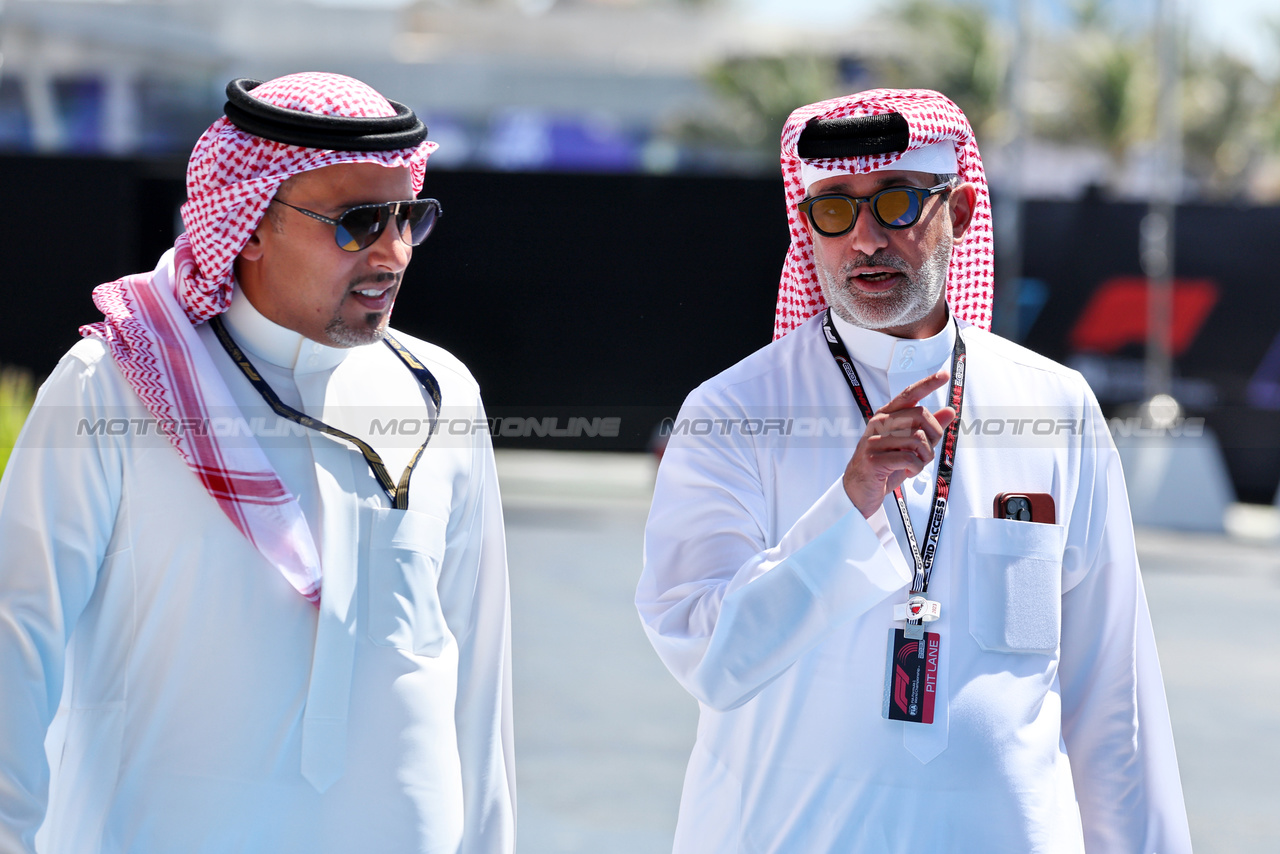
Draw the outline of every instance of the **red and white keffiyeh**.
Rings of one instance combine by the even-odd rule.
[[[976,186],[977,200],[971,223],[963,238],[953,245],[946,292],[947,303],[955,315],[983,329],[990,329],[993,288],[993,237],[990,197],[976,141],[967,118],[953,102],[935,91],[878,89],[808,105],[792,112],[781,136],[781,159],[791,243],[782,273],[775,319],[775,341],[826,307],[816,273],[812,243],[796,205],[807,195],[796,147],[801,133],[812,118],[831,119],[898,113],[906,119],[910,133],[909,152],[946,140],[954,141],[959,178]],[[825,169],[854,174],[890,169],[903,153],[895,153],[848,158],[821,158],[810,162]]]
[[[279,185],[294,175],[339,163],[367,162],[410,169],[414,194],[421,190],[427,158],[438,146],[433,142],[393,151],[346,151],[309,148],[277,142],[245,133],[223,116],[198,139],[187,169],[187,200],[181,209],[185,230],[173,248],[173,275],[165,274],[165,263],[154,273],[132,275],[94,288],[93,300],[106,319],[80,328],[81,334],[102,339],[127,380],[160,425],[209,425],[210,413],[235,411],[236,405],[198,337],[195,326],[228,309],[232,294],[233,262],[258,225]],[[321,570],[316,546],[296,498],[288,492],[256,442],[221,443],[209,430],[183,428],[167,429],[169,440],[231,521],[302,595],[314,603],[320,602]],[[263,83],[252,90],[252,95],[268,104],[314,114],[363,118],[395,116],[395,110],[385,98],[362,82],[337,74],[300,72]]]

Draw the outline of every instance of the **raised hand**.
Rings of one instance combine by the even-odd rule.
[[[946,407],[932,413],[919,405],[919,401],[950,381],[949,373],[944,370],[910,385],[872,416],[846,468],[843,478],[844,489],[853,503],[867,518],[873,515],[886,496],[906,479],[917,475],[934,460],[935,448],[956,416],[954,408]]]

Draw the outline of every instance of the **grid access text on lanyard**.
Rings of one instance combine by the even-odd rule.
[[[437,428],[442,399],[440,385],[428,369],[388,332],[384,334],[383,341],[406,366],[426,391],[435,408],[426,439],[416,450],[405,469],[398,484],[392,480],[380,455],[367,443],[360,439],[290,407],[280,399],[228,333],[219,315],[210,320],[210,325],[224,349],[264,400],[278,416],[350,443],[360,450],[376,480],[387,495],[393,509],[408,509],[410,477]]]
[[[954,466],[956,445],[958,437],[965,373],[966,352],[962,337],[957,330],[951,365],[951,391],[949,405],[957,413],[955,418],[944,433],[925,545],[923,553],[918,542],[911,521],[901,484],[893,490],[912,554],[914,570],[911,594],[915,596],[927,593],[943,520],[945,516]],[[831,354],[841,369],[865,422],[869,423],[874,414],[853,362],[834,325],[829,307],[823,317],[824,332]],[[919,620],[908,620],[913,624],[918,624]]]

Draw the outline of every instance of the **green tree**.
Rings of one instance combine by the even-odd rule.
[[[901,35],[895,51],[875,62],[884,85],[897,88],[930,88],[946,94],[964,111],[979,138],[999,136],[1004,131],[1006,78],[1011,58],[1010,37],[993,20],[985,6],[973,0],[946,3],[941,0],[909,0],[887,7]]]
[[[1136,146],[1155,143],[1158,93],[1158,54],[1150,26],[1137,31],[1118,25],[1104,0],[1084,0],[1073,5],[1074,24],[1052,49],[1053,61],[1061,70],[1061,98],[1054,100],[1058,107],[1042,114],[1036,128],[1045,136],[1066,142],[1094,144],[1107,153],[1110,166],[1109,184],[1117,187],[1130,153]],[[1270,133],[1280,142],[1280,122],[1270,119],[1280,107],[1280,99],[1249,62],[1221,48],[1208,47],[1185,31],[1179,41],[1180,101],[1184,171],[1196,179],[1201,194],[1218,197],[1239,195],[1245,190]],[[1276,41],[1280,49],[1280,25]]]
[[[29,372],[15,368],[0,368],[0,473],[2,473],[18,437],[19,433],[34,399],[34,383]]]
[[[1093,144],[1106,153],[1110,167],[1109,184],[1118,185],[1129,152],[1136,143],[1153,140],[1158,77],[1154,41],[1148,32],[1133,34],[1116,25],[1105,4],[1094,0],[1074,4],[1074,25],[1051,50],[1053,64],[1058,67],[1061,98],[1038,113],[1035,128],[1041,134],[1064,142]]]
[[[1268,20],[1265,25],[1271,36],[1270,42],[1271,46],[1270,65],[1273,71],[1264,81],[1265,88],[1269,94],[1267,101],[1261,112],[1262,116],[1260,127],[1262,139],[1267,149],[1274,155],[1280,155],[1280,16]]]
[[[776,144],[778,135],[788,116],[797,107],[839,94],[839,78],[836,59],[829,57],[804,55],[789,55],[777,57],[734,58],[725,61],[712,68],[707,77],[709,83],[728,103],[736,114],[745,120],[744,131],[749,142],[767,141],[771,146]]]
[[[1243,194],[1250,174],[1266,147],[1268,111],[1280,106],[1280,102],[1269,104],[1272,93],[1253,66],[1239,58],[1219,50],[1203,56],[1187,55],[1182,84],[1182,107],[1184,158],[1187,171],[1198,179],[1205,194],[1224,198]]]
[[[725,148],[745,154],[748,162],[760,168],[776,167],[779,137],[787,117],[799,106],[843,94],[839,71],[839,61],[836,57],[806,54],[791,54],[780,56],[735,57],[716,63],[703,75],[708,87],[717,97],[720,107],[714,114],[689,117],[679,122],[674,134],[687,145]]]

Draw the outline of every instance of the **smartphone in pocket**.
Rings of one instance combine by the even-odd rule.
[[[995,499],[993,509],[993,517],[998,518],[1039,523],[1054,524],[1056,520],[1054,499],[1049,493],[1021,493],[1011,492],[998,494]]]

